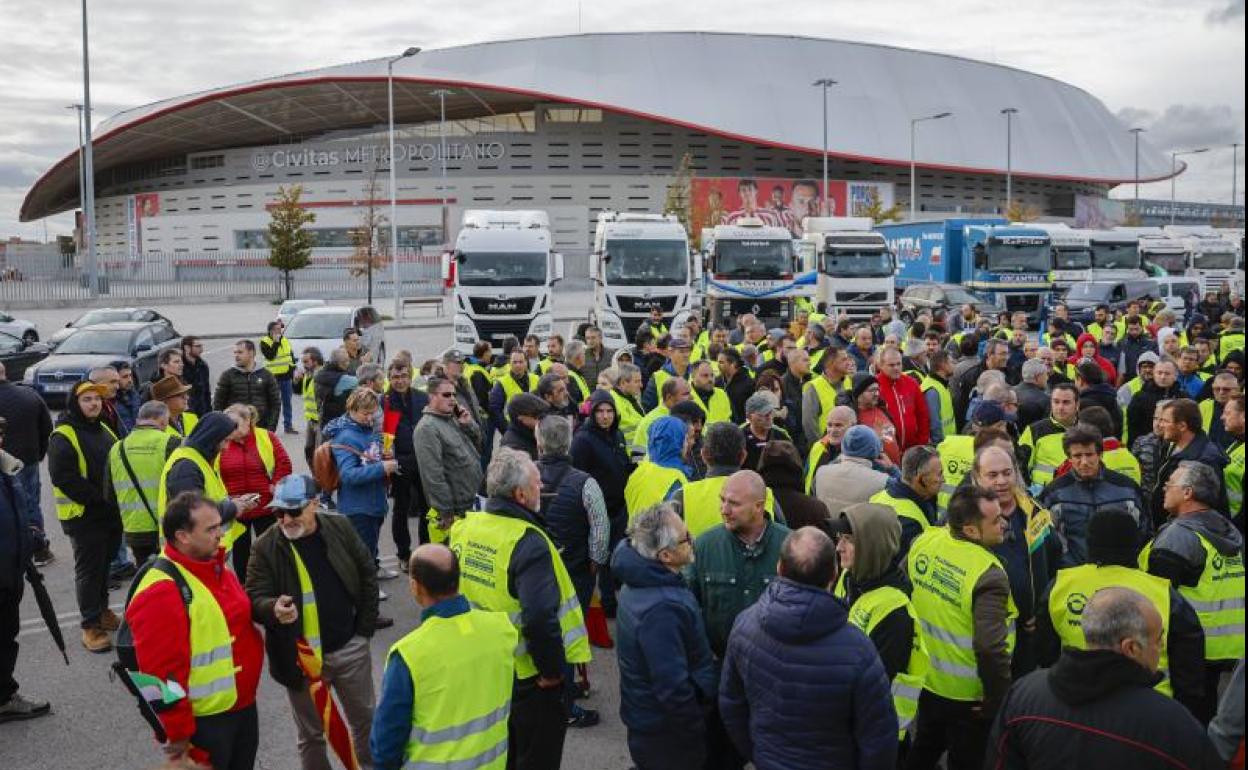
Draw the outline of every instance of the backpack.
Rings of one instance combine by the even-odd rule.
[[[361,457],[364,453],[344,444],[332,444],[327,442],[319,445],[314,451],[312,463],[312,475],[320,489],[325,492],[334,492],[342,485],[333,450],[342,449]]]
[[[167,737],[157,715],[158,713],[172,708],[176,701],[172,703],[162,700],[159,693],[151,690],[150,683],[142,680],[150,677],[140,671],[131,630],[123,612],[123,619],[115,635],[114,644],[118,660],[111,664],[112,673],[136,699],[140,713],[152,728],[159,742],[165,742]],[[178,590],[187,614],[187,621],[189,625],[189,609],[193,596],[189,586],[178,568],[167,558],[160,556],[151,559],[139,568],[131,583],[124,606],[129,607],[136,590],[149,570],[156,569],[171,578]]]

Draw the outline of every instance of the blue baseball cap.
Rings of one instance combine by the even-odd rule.
[[[282,479],[275,487],[272,500],[267,507],[271,509],[298,509],[302,508],[319,494],[319,490],[313,478],[302,474],[292,474]]]

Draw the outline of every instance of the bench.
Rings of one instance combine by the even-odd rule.
[[[444,298],[441,296],[423,296],[419,297],[406,297],[401,300],[401,318],[406,316],[406,310],[408,306],[430,306],[436,308],[436,316],[440,317],[444,316]]]

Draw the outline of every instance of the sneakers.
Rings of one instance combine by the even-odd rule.
[[[386,601],[389,597],[387,593],[383,590],[379,590],[378,597],[379,601]]]
[[[378,566],[376,573],[377,580],[391,580],[397,578],[400,574],[398,571]]]
[[[107,632],[111,632],[116,631],[120,627],[121,619],[113,610],[106,608],[101,615],[99,624],[102,629]]]
[[[595,726],[600,723],[600,716],[598,710],[588,709],[584,709],[574,705],[572,709],[572,714],[566,718],[566,726],[569,728],[581,729]]]
[[[394,624],[394,619],[390,617],[382,615],[378,615],[375,624],[375,628],[379,629],[392,627]]]
[[[45,701],[32,701],[15,692],[8,701],[0,705],[0,723],[11,721],[31,719],[50,714],[50,704]]]
[[[89,652],[100,654],[112,651],[112,643],[108,633],[98,625],[82,629],[82,644]]]
[[[48,565],[55,560],[55,556],[51,551],[49,546],[45,545],[34,553],[32,559],[35,566],[41,568]]]

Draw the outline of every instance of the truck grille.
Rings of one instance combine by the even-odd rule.
[[[664,314],[670,314],[674,309],[677,300],[677,296],[653,297],[648,298],[637,296],[629,296],[620,295],[615,298],[621,311],[625,313],[648,313],[657,306]]]
[[[765,321],[778,321],[781,315],[782,301],[773,299],[745,299],[743,300],[730,300],[729,305],[729,312],[734,317],[747,313],[752,313]]]
[[[1005,305],[1007,310],[1012,311],[1035,312],[1039,310],[1041,302],[1041,297],[1037,294],[1005,294]]]
[[[529,319],[473,319],[477,330],[477,334],[480,339],[492,342],[499,342],[507,336],[515,336],[522,341],[529,329]]]
[[[532,312],[532,308],[536,298],[529,295],[529,297],[516,297],[505,299],[486,297],[470,297],[471,308],[475,315],[526,315]]]
[[[835,295],[835,302],[860,303],[878,303],[882,305],[887,301],[887,292],[837,292]]]

